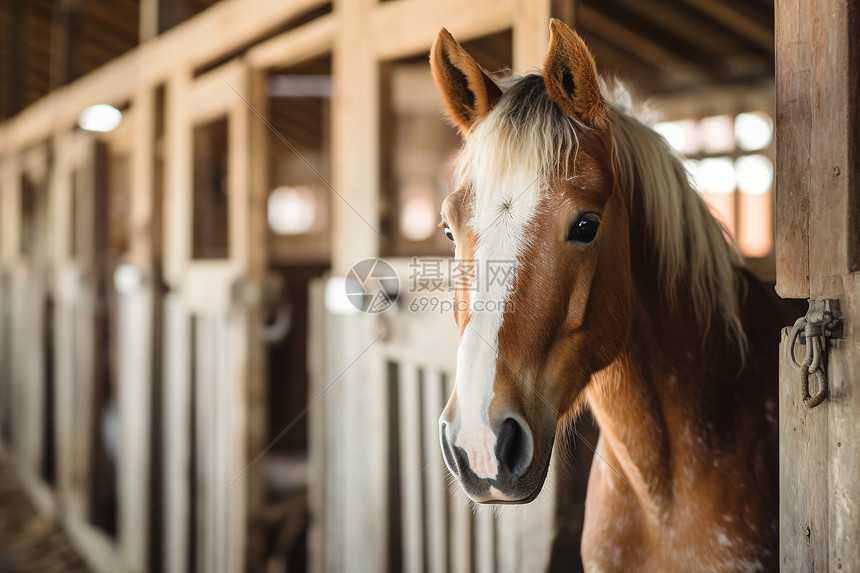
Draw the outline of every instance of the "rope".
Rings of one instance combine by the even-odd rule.
[[[795,323],[790,333],[789,352],[793,365],[801,371],[801,387],[803,402],[809,408],[813,408],[819,405],[826,399],[828,392],[828,383],[823,361],[822,362],[823,346],[826,342],[823,330],[824,323],[811,322],[805,317],[801,317]],[[804,336],[806,347],[806,354],[802,363],[797,362],[794,351],[796,342],[800,335]],[[818,380],[819,392],[811,397],[809,390],[809,380],[810,374],[814,374]]]

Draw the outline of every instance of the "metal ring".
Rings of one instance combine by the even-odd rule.
[[[797,319],[789,334],[789,345],[788,349],[791,361],[797,369],[801,369],[801,364],[796,360],[794,352],[797,339],[804,329],[806,321],[805,316]]]

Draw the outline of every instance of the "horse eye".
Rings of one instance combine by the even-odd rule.
[[[597,233],[599,222],[585,214],[577,220],[570,228],[566,241],[581,243],[589,243],[593,241]]]
[[[454,241],[454,237],[452,232],[449,227],[445,226],[444,231],[445,235],[449,240]]]

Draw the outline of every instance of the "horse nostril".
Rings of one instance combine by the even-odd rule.
[[[457,463],[459,456],[457,456],[455,449],[450,445],[447,436],[447,424],[443,423],[440,430],[440,438],[443,456],[450,472],[459,478],[460,474],[460,469],[464,460],[460,459],[461,464]]]
[[[507,418],[502,425],[497,438],[496,453],[499,460],[506,469],[516,476],[523,472],[531,460],[531,444],[526,430],[519,422],[512,418]]]

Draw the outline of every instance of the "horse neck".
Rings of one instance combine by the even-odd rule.
[[[618,359],[594,376],[588,391],[589,405],[601,429],[601,455],[633,488],[639,498],[657,514],[667,510],[682,488],[679,482],[711,469],[707,453],[712,435],[719,432],[726,422],[721,416],[730,397],[728,380],[736,377],[741,365],[725,338],[720,336],[721,326],[714,324],[704,345],[689,301],[683,294],[670,306],[654,286],[655,268],[644,268],[634,270],[634,282],[638,294],[629,343]],[[689,291],[681,286],[679,294]]]

